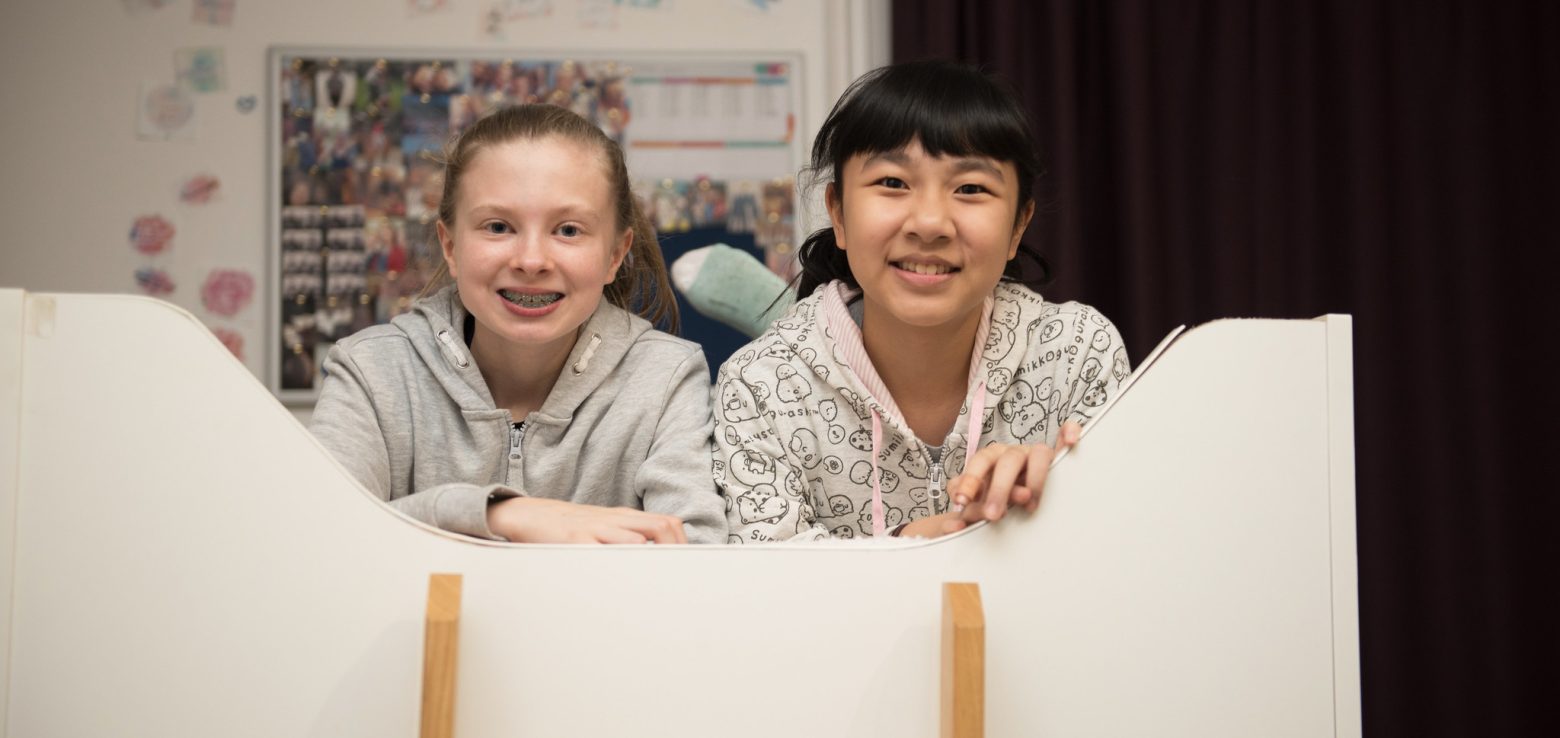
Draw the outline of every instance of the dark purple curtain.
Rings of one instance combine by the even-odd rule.
[[[978,63],[1013,82],[1029,107],[1048,166],[1033,238],[1058,271],[1049,297],[1089,301],[1115,320],[1139,359],[1173,326],[1233,316],[1305,318],[1335,311],[1354,315],[1358,534],[1365,728],[1370,736],[1538,735],[1560,693],[1555,665],[1555,529],[1557,403],[1553,298],[1560,186],[1560,2],[1387,3],[1370,0],[1228,1],[901,0],[892,6],[895,60],[941,57]]]

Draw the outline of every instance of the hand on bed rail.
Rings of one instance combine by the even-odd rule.
[[[577,543],[632,544],[651,542],[665,544],[687,544],[683,521],[674,516],[646,512],[624,507],[602,507],[541,498],[517,497],[493,503],[488,508],[488,525],[493,532],[511,542],[534,543]]]
[[[1057,454],[1076,443],[1081,433],[1081,425],[1070,421],[1061,425],[1054,448],[1039,443],[1033,446],[993,444],[980,449],[971,459],[964,472],[948,482],[948,493],[952,496],[953,508],[950,512],[921,519],[906,526],[900,536],[935,537],[955,532],[974,522],[1000,520],[1011,507],[1021,507],[1030,513],[1036,509],[1051,463]]]

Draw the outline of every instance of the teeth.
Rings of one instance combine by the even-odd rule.
[[[505,299],[517,305],[528,308],[540,308],[551,304],[562,298],[561,294],[556,293],[538,294],[526,294],[503,289],[500,294]]]
[[[945,265],[940,265],[906,262],[900,262],[896,265],[901,269],[919,274],[928,275],[936,275],[945,274],[953,271],[952,267]]]

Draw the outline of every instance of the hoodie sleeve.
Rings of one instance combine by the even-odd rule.
[[[519,496],[517,491],[500,485],[444,484],[392,499],[395,489],[389,449],[379,407],[362,369],[338,343],[330,349],[323,365],[325,375],[320,396],[311,418],[310,430],[348,472],[368,490],[395,509],[422,522],[445,530],[486,539],[499,540],[486,525],[488,500]]]
[[[829,531],[817,522],[814,509],[802,491],[807,488],[799,472],[790,468],[776,428],[762,414],[751,390],[736,374],[723,368],[716,385],[714,477],[724,496],[729,530],[728,541],[735,543],[827,540]]]
[[[642,497],[643,510],[677,516],[683,520],[689,543],[721,543],[725,541],[727,525],[720,496],[704,474],[710,465],[712,423],[707,363],[701,350],[693,350],[672,373],[659,420],[646,458],[636,474],[636,484]]]

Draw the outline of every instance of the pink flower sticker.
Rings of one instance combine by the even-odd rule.
[[[231,317],[248,305],[253,295],[255,282],[252,276],[245,271],[216,269],[209,274],[202,288],[202,301],[206,310],[217,315]]]
[[[175,233],[175,228],[169,221],[158,214],[138,217],[132,225],[129,236],[130,244],[139,252],[149,256],[161,253],[167,249]]]
[[[139,288],[146,294],[152,296],[164,296],[172,293],[175,288],[175,284],[169,275],[162,270],[151,267],[143,267],[135,272],[135,279]]]
[[[241,361],[243,361],[244,339],[241,333],[225,328],[213,328],[213,333],[234,356]]]
[[[216,177],[209,175],[198,175],[188,179],[181,189],[180,196],[181,201],[191,204],[203,204],[209,202],[217,193],[220,187],[220,182]]]

